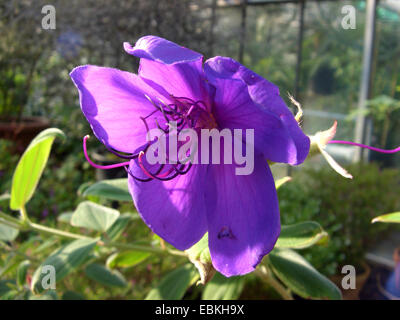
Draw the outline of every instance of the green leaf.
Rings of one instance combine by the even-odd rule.
[[[125,251],[123,252],[118,252],[112,255],[108,258],[106,263],[107,267],[111,268],[112,269],[118,267],[126,268],[128,267],[132,267],[142,262],[151,255],[150,254],[149,252],[133,251]]]
[[[107,237],[113,241],[119,238],[119,237],[127,226],[134,216],[130,213],[125,213],[121,215],[120,215],[116,221],[112,224],[112,226],[107,229]]]
[[[196,282],[199,276],[195,268],[191,264],[187,264],[173,271],[165,276],[157,287],[152,289],[147,296],[145,300],[178,300],[182,299],[185,293],[189,286]]]
[[[283,226],[282,227],[281,233],[276,244],[276,247],[281,248],[287,248],[300,249],[307,248],[325,239],[327,239],[328,235],[317,222],[308,221],[293,225]]]
[[[17,270],[17,285],[21,287],[26,283],[26,277],[28,269],[31,264],[29,260],[24,260],[26,261],[21,262],[18,267]]]
[[[0,221],[0,241],[13,241],[18,236],[19,232],[19,230],[8,226],[3,224],[1,224],[1,219]]]
[[[73,214],[73,212],[63,212],[65,213],[61,213],[57,218],[57,220],[63,223],[71,223],[71,219]]]
[[[308,299],[331,299],[336,300],[341,299],[341,292],[331,281],[316,270],[300,255],[294,251],[287,249],[275,249],[268,255],[269,261],[273,271],[284,284],[301,297]]]
[[[275,185],[276,189],[278,189],[283,185],[288,182],[292,180],[293,179],[289,176],[286,176],[282,178],[275,181]]]
[[[19,210],[30,200],[35,190],[48,159],[52,144],[56,136],[65,137],[64,133],[60,130],[55,128],[50,128],[43,131],[36,136],[29,145],[20,159],[13,176],[10,203],[10,208],[14,210]]]
[[[82,227],[103,232],[113,225],[113,224],[118,218],[120,214],[117,210],[106,207],[89,201],[86,201],[79,204],[77,208],[73,214],[71,220],[71,225],[78,227]]]
[[[216,273],[212,280],[206,285],[202,295],[202,300],[234,300],[238,299],[243,289],[245,282],[244,277],[233,277],[227,278],[220,274],[221,273]]]
[[[79,239],[65,245],[54,252],[38,267],[33,276],[31,286],[31,290],[35,292],[40,292],[43,290],[42,283],[43,278],[49,273],[42,273],[42,268],[45,266],[53,266],[56,273],[56,282],[61,280],[70,273],[74,271],[86,261],[96,244],[97,239]]]
[[[129,192],[128,187],[128,178],[122,178],[120,179],[116,179],[104,180],[96,183],[84,190],[82,195],[85,197],[90,196],[97,196],[105,199],[121,201],[127,201],[131,202],[132,198]]]
[[[372,223],[378,222],[389,223],[400,223],[400,212],[394,212],[396,213],[392,213],[383,215],[377,217],[372,220]]]
[[[86,275],[91,279],[101,284],[106,286],[117,287],[126,287],[127,283],[123,276],[117,271],[113,271],[108,269],[104,266],[96,263],[94,263],[87,266],[85,270]]]

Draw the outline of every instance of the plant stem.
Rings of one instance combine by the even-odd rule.
[[[0,224],[3,224],[10,227],[15,229],[19,229],[20,228],[19,225],[14,224],[14,223],[7,220],[5,220],[1,218],[0,219]]]
[[[261,266],[261,267],[255,270],[255,273],[260,276],[260,277],[263,281],[269,285],[285,300],[293,300],[293,298],[290,292],[278,281],[274,278],[270,270],[268,270],[265,266]]]
[[[20,209],[21,219],[23,223],[29,223],[29,219],[25,208],[24,206]]]
[[[145,246],[131,243],[132,244],[128,244],[113,242],[101,242],[100,245],[103,245],[107,247],[113,247],[121,249],[130,250],[136,250],[140,251],[151,252],[160,254],[164,254],[168,253],[174,255],[181,256],[185,256],[187,255],[183,252],[177,250],[169,249],[161,249],[161,248]]]
[[[11,216],[0,211],[0,217],[5,220],[13,223],[18,225],[22,222],[21,221],[15,218],[11,217]]]
[[[51,235],[55,235],[60,237],[72,239],[92,239],[92,238],[81,235],[60,230],[44,226],[30,222],[29,221],[29,225],[30,229],[43,233]]]
[[[94,239],[91,237],[89,237],[78,234],[60,230],[53,228],[34,223],[29,220],[25,209],[21,209],[21,220],[16,219],[0,211],[0,222],[14,228],[25,231],[31,230],[50,235],[54,235],[60,237],[70,239]],[[185,253],[177,250],[165,248],[165,249],[154,247],[136,244],[126,244],[122,243],[105,241],[98,241],[98,245],[109,247],[113,247],[128,250],[135,250],[160,254],[171,254],[177,256],[186,256]]]

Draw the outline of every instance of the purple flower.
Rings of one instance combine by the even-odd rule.
[[[263,257],[273,249],[280,232],[280,220],[278,202],[274,181],[266,160],[296,165],[303,162],[309,151],[310,143],[281,97],[277,87],[234,60],[226,57],[214,57],[203,63],[202,55],[164,39],[153,36],[145,36],[137,41],[135,46],[124,43],[125,52],[141,58],[138,75],[110,68],[86,65],[75,68],[70,74],[79,91],[81,107],[97,138],[113,153],[130,160],[128,171],[129,188],[135,205],[142,218],[155,233],[180,250],[188,249],[197,242],[208,232],[210,253],[214,267],[225,276],[241,275],[253,271]],[[255,149],[254,170],[251,175],[235,175],[235,164],[208,164],[149,166],[141,156],[147,149],[146,133],[149,129],[161,127],[167,120],[175,120],[180,127],[230,129],[254,129],[254,145]]]

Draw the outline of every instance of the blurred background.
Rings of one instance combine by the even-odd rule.
[[[125,40],[133,44],[139,37],[150,34],[160,36],[202,53],[207,58],[217,55],[232,57],[279,86],[281,94],[289,105],[288,92],[301,103],[304,110],[303,128],[308,135],[329,128],[336,119],[339,123],[336,138],[367,143],[377,147],[390,149],[400,145],[400,0],[367,1],[257,0],[167,0],[86,0],[24,0],[12,1],[0,0],[0,194],[8,192],[18,157],[33,137],[46,127],[58,127],[67,134],[67,141],[55,147],[37,193],[30,203],[31,211],[39,219],[57,222],[58,215],[73,209],[79,202],[79,189],[83,184],[106,178],[123,177],[126,172],[97,172],[84,161],[80,139],[91,131],[80,110],[77,91],[68,74],[76,65],[89,64],[113,67],[133,72],[137,72],[138,60],[124,53],[122,45]],[[353,264],[368,272],[363,282],[368,283],[360,298],[387,298],[379,286],[383,287],[395,265],[392,256],[394,248],[400,245],[399,231],[393,227],[371,225],[371,218],[381,214],[400,210],[400,155],[385,155],[355,151],[352,147],[330,146],[327,150],[356,177],[353,181],[345,180],[330,169],[321,158],[290,173],[296,178],[279,191],[282,221],[288,224],[306,220],[317,220],[331,236],[328,247],[310,249],[306,256],[319,271],[332,278],[339,274],[343,265]],[[56,29],[43,29],[42,20],[46,13],[41,8],[51,4],[56,10]],[[90,147],[97,162],[106,163],[112,161],[98,144],[91,142]],[[350,4],[355,10],[355,28],[343,28],[343,19],[349,13],[341,10]],[[107,291],[87,292],[88,297],[107,297]],[[152,263],[140,272],[151,280]],[[279,167],[273,171],[276,176],[286,175],[286,167]],[[142,294],[137,292],[126,297],[140,298]],[[0,203],[0,209],[7,211],[7,203]],[[142,278],[143,289],[146,293],[146,279]]]

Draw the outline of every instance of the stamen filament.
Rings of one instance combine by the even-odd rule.
[[[87,135],[83,138],[83,149],[86,160],[88,161],[90,165],[98,169],[106,170],[120,167],[129,166],[129,162],[117,163],[118,164],[108,165],[98,165],[93,162],[89,157],[87,151],[86,140],[91,136]]]
[[[400,146],[394,149],[383,149],[370,146],[363,144],[353,142],[349,141],[339,140],[332,140],[327,143],[332,144],[343,144],[355,146],[368,149],[374,151],[387,154],[392,154],[398,152],[400,152]]]
[[[151,174],[144,166],[142,161],[142,157],[146,154],[144,152],[140,152],[138,158],[138,162],[140,167],[146,176],[153,179],[154,178],[164,178],[171,174],[173,170],[174,169],[171,169],[166,172],[159,174],[159,173],[155,175]]]

